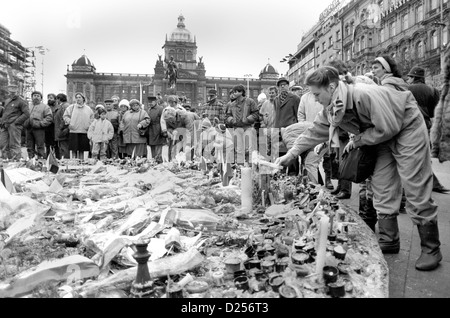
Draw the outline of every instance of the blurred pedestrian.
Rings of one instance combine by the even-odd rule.
[[[21,148],[21,144],[23,125],[30,115],[30,110],[27,102],[20,97],[18,93],[18,86],[11,84],[6,87],[10,97],[6,100],[3,113],[0,119],[0,148],[2,151],[3,158],[7,159],[18,160],[22,158]]]
[[[92,149],[92,158],[103,160],[105,160],[109,142],[112,140],[114,133],[114,128],[111,122],[106,118],[107,112],[104,107],[98,107],[97,111],[99,118],[94,120],[91,124],[88,131],[88,138],[90,141]]]
[[[134,158],[139,157],[147,157],[147,140],[146,136],[141,135],[140,130],[147,128],[150,123],[150,118],[146,111],[141,108],[140,102],[136,99],[132,99],[129,103],[130,107],[130,110],[124,113],[120,122],[119,131],[123,131],[123,141],[126,146],[126,152],[127,156],[132,157],[134,153]]]
[[[67,107],[63,116],[65,122],[69,127],[69,151],[72,152],[72,157],[78,159],[87,159],[84,154],[86,152],[90,152],[90,144],[87,135],[88,130],[94,118],[94,114],[91,108],[85,104],[86,100],[84,95],[80,92],[75,93],[75,103]]]
[[[29,159],[36,157],[39,159],[43,159],[46,158],[45,147],[45,135],[46,129],[53,121],[53,116],[51,108],[47,105],[42,102],[43,97],[41,92],[35,91],[31,93],[32,101],[32,105],[30,109],[30,117],[25,122],[24,126],[26,130],[27,150]]]

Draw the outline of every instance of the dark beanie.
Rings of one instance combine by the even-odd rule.
[[[31,96],[35,94],[39,94],[41,97],[42,99],[43,97],[43,96],[41,92],[37,91],[33,91],[31,95]]]

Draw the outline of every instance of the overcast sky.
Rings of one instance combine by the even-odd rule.
[[[268,61],[281,73],[286,74],[288,65],[279,61],[289,53],[294,54],[303,33],[307,31],[318,21],[320,13],[329,6],[333,0],[317,0],[313,1],[297,0],[162,0],[111,0],[107,1],[91,0],[9,0],[3,1],[0,12],[0,23],[10,30],[12,39],[20,42],[24,47],[43,46],[49,50],[44,57],[44,94],[66,92],[66,70],[68,65],[85,53],[95,65],[98,72],[153,74],[158,54],[162,54],[166,35],[170,35],[177,25],[179,15],[184,14],[186,28],[197,38],[197,58],[203,56],[207,76],[242,77],[246,74],[252,74],[255,79]],[[37,55],[37,72],[41,72],[41,55]],[[41,75],[37,74],[37,89],[41,90]]]

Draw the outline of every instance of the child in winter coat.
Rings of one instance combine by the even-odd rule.
[[[100,154],[99,159],[102,160],[106,159],[106,153],[108,146],[109,141],[113,138],[114,132],[113,126],[110,121],[106,119],[106,111],[104,107],[98,107],[97,111],[99,118],[94,120],[91,124],[88,131],[88,139],[90,140],[92,148],[92,157],[97,158]]]

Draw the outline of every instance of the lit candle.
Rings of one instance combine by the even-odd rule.
[[[262,207],[265,207],[265,190],[262,190]]]
[[[325,216],[322,216],[319,222],[319,237],[317,249],[316,254],[317,254],[316,261],[316,274],[318,274],[318,277],[322,277],[324,264],[325,264],[326,251],[328,231],[329,221],[329,217]]]
[[[241,199],[242,211],[246,213],[251,213],[252,211],[252,194],[253,190],[252,183],[252,172],[251,168],[243,168],[245,167],[241,168]]]

